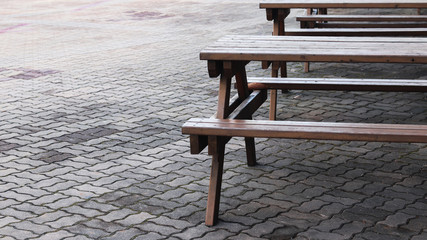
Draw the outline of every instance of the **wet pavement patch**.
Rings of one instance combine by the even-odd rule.
[[[80,131],[73,133],[67,134],[56,138],[56,140],[64,142],[75,143],[79,143],[106,136],[119,132],[118,130],[106,127],[107,126],[99,126],[97,127],[91,128]]]
[[[0,140],[0,152],[6,151],[20,147],[21,145],[13,143],[5,142],[7,141]]]
[[[75,155],[68,153],[62,153],[55,150],[51,150],[46,152],[45,152],[35,155],[34,155],[33,159],[37,160],[41,160],[48,163],[60,162],[61,161],[75,157]]]
[[[172,17],[172,15],[160,13],[161,12],[145,11],[138,12],[134,11],[129,11],[128,14],[136,20],[154,19],[160,19],[165,18]]]
[[[270,234],[263,236],[264,237],[268,238],[266,239],[277,240],[289,240],[294,238],[299,232],[303,231],[303,229],[300,229],[294,226],[285,226],[274,230],[274,232]]]
[[[27,80],[50,75],[60,72],[59,71],[53,70],[42,70],[26,69],[22,69],[18,74],[10,76],[10,78]]]

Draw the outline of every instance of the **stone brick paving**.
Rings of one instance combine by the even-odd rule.
[[[427,239],[426,165],[427,149],[426,144],[408,144],[267,139],[257,139],[258,166],[246,167],[242,139],[237,139],[228,144],[219,225],[206,228],[204,220],[210,161],[208,154],[190,155],[188,138],[180,133],[180,126],[190,117],[210,117],[216,108],[217,80],[208,78],[205,62],[198,60],[198,51],[224,34],[271,34],[271,24],[265,20],[265,12],[259,9],[257,0],[238,1],[234,0],[99,0],[17,0],[2,2],[0,28],[0,239],[305,239]],[[382,93],[293,91],[279,96],[279,119],[327,121],[426,123],[426,93]],[[392,64],[313,64],[311,73],[303,74],[301,63],[291,63],[289,71],[291,76],[313,76],[403,78],[427,79],[427,67]],[[249,65],[250,75],[266,75],[258,63]],[[254,117],[267,118],[267,105]]]

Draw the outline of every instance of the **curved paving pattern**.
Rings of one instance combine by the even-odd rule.
[[[407,239],[418,240],[427,238],[426,166],[427,148],[426,144],[405,144],[265,139],[257,139],[259,165],[246,167],[242,139],[236,139],[227,145],[227,149],[219,225],[206,228],[204,221],[210,160],[206,154],[190,155],[188,138],[181,134],[180,126],[190,117],[211,117],[216,103],[217,80],[207,77],[206,63],[197,59],[202,48],[225,34],[271,34],[271,23],[266,21],[264,11],[258,9],[258,1],[204,0],[187,1],[183,0],[115,0],[89,1],[18,0],[2,3],[0,25],[0,227],[0,239],[299,239]],[[425,123],[427,116],[426,93],[384,93],[293,91],[279,95],[279,119],[330,121]],[[304,74],[300,63],[291,63],[290,76],[406,78],[427,79],[427,66],[330,64],[312,64],[312,72]],[[260,69],[260,64],[249,64],[250,75],[261,76],[269,73]],[[255,118],[268,118],[267,105]]]

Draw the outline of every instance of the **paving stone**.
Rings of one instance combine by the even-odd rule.
[[[414,236],[410,239],[413,240],[421,240],[426,238],[427,236],[427,232],[425,231],[424,231],[419,235]]]
[[[14,228],[10,226],[8,226],[0,228],[0,236],[11,237],[14,239],[29,239],[33,238],[38,237],[38,236],[30,231],[18,229]]]
[[[147,233],[135,228],[130,228],[125,230],[119,231],[112,235],[107,237],[106,237],[101,238],[107,240],[122,239],[124,240],[129,239],[133,239],[138,236]]]
[[[321,209],[313,211],[313,213],[319,214],[322,217],[328,217],[333,216],[340,213],[344,210],[349,208],[348,206],[338,203],[333,202],[333,203],[322,206]]]
[[[148,219],[155,217],[155,216],[152,215],[144,212],[142,213],[140,213],[132,215],[129,216],[124,219],[116,221],[117,222],[126,226],[138,224],[140,224],[147,220]]]
[[[77,224],[72,226],[71,226],[64,229],[66,231],[72,233],[76,235],[81,235],[86,236],[90,239],[97,239],[108,236],[108,235],[112,234],[105,231],[104,229],[92,228],[82,225]]]
[[[80,206],[74,205],[67,208],[63,208],[62,210],[68,213],[73,214],[77,214],[82,215],[88,218],[91,218],[97,216],[104,214],[103,213],[95,209],[84,208]]]
[[[311,230],[304,232],[297,235],[295,239],[299,239],[303,238],[308,239],[331,239],[329,240],[336,239],[336,240],[343,239],[348,239],[344,236],[336,233],[329,233],[321,232],[314,230]]]
[[[23,211],[15,209],[16,208],[10,207],[12,208],[8,208],[0,210],[0,214],[4,216],[10,216],[21,220],[28,219],[32,217],[36,216],[36,215],[30,212]]]
[[[144,235],[140,235],[134,238],[134,240],[152,240],[163,239],[165,238],[157,233],[150,232],[150,233]]]
[[[321,222],[316,226],[312,228],[318,230],[321,232],[330,232],[333,230],[339,229],[340,228],[345,224],[349,222],[348,220],[343,219],[339,217],[335,217],[335,216],[331,218],[323,221]]]
[[[35,205],[38,206],[44,205],[46,204],[50,204],[55,202],[59,200],[67,198],[67,196],[63,194],[59,193],[51,193],[53,194],[46,195],[36,199],[29,201],[30,203]]]
[[[338,229],[331,232],[336,233],[337,233],[344,236],[346,240],[347,239],[350,239],[356,234],[363,232],[364,229],[369,226],[369,225],[363,222],[359,222],[353,221],[354,222],[346,223]]]
[[[236,215],[231,213],[228,211],[226,212],[225,212],[221,215],[220,219],[226,222],[232,222],[241,223],[242,225],[251,226],[257,223],[259,223],[265,221],[265,219],[259,220],[261,219],[257,219],[247,216]],[[203,217],[204,212],[201,213],[203,214],[199,214],[203,219],[204,215]]]
[[[135,213],[136,212],[128,209],[121,209],[117,210],[108,212],[108,214],[101,216],[96,217],[104,221],[108,222],[125,219],[127,217]]]
[[[398,213],[391,215],[387,216],[387,217],[384,221],[380,221],[379,224],[383,224],[387,226],[396,228],[397,227],[400,225],[407,223],[409,219],[413,218],[413,216],[403,213],[399,213],[398,211]]]
[[[57,229],[69,226],[75,225],[75,224],[84,220],[84,217],[83,217],[79,215],[72,215],[70,216],[65,216],[60,218],[56,220],[45,223],[46,224],[55,229]]]
[[[194,238],[197,239],[213,239],[211,240],[220,239],[226,239],[228,237],[233,235],[233,234],[225,230],[221,230],[223,229],[212,232],[209,232],[205,235],[204,236],[199,238]]]
[[[0,209],[8,208],[10,206],[14,205],[19,204],[19,202],[15,200],[11,199],[1,199],[0,202]]]
[[[402,226],[402,228],[407,229],[411,231],[420,232],[418,231],[425,230],[425,222],[427,221],[427,217],[423,217],[417,216],[414,218],[410,219],[408,223]]]
[[[43,240],[43,239],[47,240],[54,239],[62,239],[73,236],[75,235],[73,234],[63,230],[59,230],[61,231],[46,233],[41,236],[37,238]]]
[[[135,226],[138,228],[144,231],[149,232],[155,232],[163,236],[169,236],[173,234],[179,233],[182,230],[173,227],[171,226],[160,225],[152,222],[148,222],[141,225]]]
[[[88,221],[84,222],[82,222],[78,225],[84,229],[87,229],[84,231],[88,231],[91,229],[98,229],[104,231],[105,233],[109,233],[111,234],[116,232],[122,230],[126,229],[126,227],[114,222],[106,222],[102,220],[94,218],[93,218]]]
[[[323,206],[327,204],[327,203],[320,200],[317,200],[315,199],[304,203],[298,207],[294,208],[296,210],[301,212],[305,212],[309,213],[316,210],[320,209]]]
[[[79,202],[80,202],[84,201],[82,199],[75,196],[67,198],[64,198],[60,199],[54,202],[44,205],[52,209],[59,209],[70,206]]]
[[[15,222],[19,222],[20,220],[16,218],[9,216],[7,216],[0,219],[0,227],[2,227],[10,224]]]
[[[50,212],[44,213],[44,214],[31,219],[31,223],[32,222],[36,224],[44,224],[48,222],[52,222],[57,220],[65,216],[70,216],[70,215],[62,211],[52,211],[54,212]]]
[[[359,206],[370,209],[371,208],[377,208],[377,206],[380,210],[382,205],[383,206],[385,203],[385,202],[389,200],[389,199],[379,196],[375,196],[368,198],[364,199],[362,203],[356,205]],[[390,211],[389,208],[384,208],[382,209]]]
[[[170,226],[174,227],[178,229],[183,229],[192,225],[184,221],[172,219],[167,217],[161,216],[161,217],[150,219],[150,221],[161,225]]]
[[[89,238],[83,235],[77,235],[79,236],[75,236],[63,238],[65,240],[89,240]]]
[[[238,240],[236,239],[246,239],[257,240],[266,239],[264,238],[260,238],[254,237],[245,233],[243,233],[236,236],[232,236],[228,238],[233,240],[234,239]]]

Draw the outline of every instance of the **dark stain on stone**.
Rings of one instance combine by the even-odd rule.
[[[25,69],[20,69],[21,73],[14,75],[10,76],[10,78],[27,80],[45,76],[54,74],[59,72],[60,71],[52,70],[43,70]]]
[[[34,155],[32,158],[36,160],[40,160],[49,163],[53,163],[58,162],[71,158],[75,157],[75,155],[68,153],[62,153],[55,150],[51,150],[46,152],[45,152]]]
[[[20,147],[21,145],[13,143],[9,143],[5,141],[0,140],[0,152],[2,152],[14,149]]]
[[[285,226],[274,230],[274,232],[270,234],[262,236],[265,237],[268,239],[275,240],[289,240],[294,238],[299,232],[304,231],[294,226],[292,226],[288,225],[290,226]]]
[[[80,131],[64,135],[57,138],[55,139],[58,141],[73,143],[79,143],[88,141],[93,139],[100,138],[106,136],[111,135],[118,132],[118,130],[110,128],[106,126],[98,126],[98,127],[87,129]]]
[[[172,15],[160,13],[160,12],[143,11],[141,12],[132,12],[130,16],[134,18],[136,20],[156,19],[161,19],[165,18],[172,17]]]

